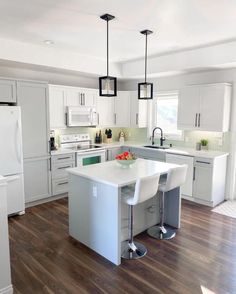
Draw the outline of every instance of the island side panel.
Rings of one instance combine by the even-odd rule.
[[[180,187],[179,187],[165,193],[165,223],[176,228],[180,228],[181,214],[181,204]]]
[[[73,174],[69,174],[69,234],[74,238],[87,246],[117,265],[119,265],[121,261],[120,221],[120,189],[116,188],[116,187],[96,182],[90,180]]]

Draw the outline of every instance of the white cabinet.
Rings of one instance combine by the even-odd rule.
[[[207,158],[195,157],[194,164],[193,189],[193,195],[194,201],[210,206],[214,207],[225,199],[225,186],[226,176],[227,160],[227,156],[220,156],[213,159]]]
[[[68,192],[68,174],[66,170],[67,168],[71,168],[75,167],[75,153],[65,153],[67,154],[53,155],[52,154],[51,161],[51,165],[52,173],[51,171],[52,179],[52,195],[56,195],[61,194]]]
[[[193,191],[193,171],[194,157],[188,156],[179,155],[175,154],[166,154],[166,162],[168,163],[172,163],[180,165],[186,164],[188,167],[187,171],[186,180],[182,187],[181,188],[181,193],[183,196],[186,195],[190,197],[192,197]]]
[[[105,97],[97,96],[97,105],[98,121],[98,125],[101,127],[110,127],[115,126],[115,117],[114,108],[115,98],[113,97]]]
[[[64,87],[49,85],[49,105],[50,125],[50,129],[55,129],[66,128],[66,108],[65,106],[66,92]]]
[[[51,188],[50,161],[50,157],[45,157],[47,158],[42,158],[28,159],[24,160],[24,170],[25,192],[25,199],[26,203],[27,203],[39,200],[50,197],[51,195]]]
[[[0,282],[0,293],[6,293],[4,294],[10,293],[8,294],[13,293],[13,290],[11,282],[10,256],[9,247],[9,236],[8,229],[7,208],[7,188],[6,183],[4,178],[0,176],[0,200],[1,198],[0,205],[0,249],[1,247],[0,254],[0,263],[1,267]]]
[[[49,155],[49,144],[48,109],[48,86],[42,83],[18,82],[17,85],[17,95],[18,105],[21,106],[22,122],[23,153],[24,158],[31,158],[45,156]]]
[[[25,197],[25,202],[30,202],[42,199],[51,196],[50,169],[49,130],[48,107],[48,85],[43,83],[23,82],[17,82],[17,97],[18,105],[21,105],[22,123],[23,151],[24,159],[24,175]]]
[[[137,91],[132,91],[134,92],[130,92],[130,126],[136,128],[140,128],[147,127],[147,109],[148,105],[147,101],[143,100],[139,100],[138,97]]]
[[[186,129],[195,130],[211,131],[220,132],[225,132],[229,130],[230,109],[231,91],[231,85],[227,84],[211,84],[209,85],[190,86],[180,90],[179,102],[178,111],[178,129],[188,130]]]
[[[80,106],[93,107],[95,106],[96,90],[90,89],[85,89],[74,87],[66,87],[66,106]]]
[[[121,153],[122,153],[122,151],[121,147],[115,147],[113,148],[109,148],[107,149],[106,160],[109,161],[114,160],[117,155]]]
[[[0,80],[0,102],[11,103],[16,103],[16,81],[12,80],[2,79],[4,80]]]
[[[115,122],[115,126],[120,127],[129,127],[130,125],[130,92],[128,91],[118,91],[117,93],[117,97],[114,98],[114,108]]]

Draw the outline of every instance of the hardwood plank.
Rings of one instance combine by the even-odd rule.
[[[146,293],[175,293],[188,294],[203,293],[201,287],[208,289],[216,293],[236,293],[236,220],[228,217],[211,212],[210,208],[186,201],[182,202],[182,226],[173,240],[159,241],[149,237],[145,232],[135,237],[148,248],[148,255],[141,259],[133,261],[123,260],[121,266],[117,267],[68,235],[68,206],[67,197],[52,202],[28,208],[25,215],[9,218],[9,224],[11,259],[12,277],[14,289],[16,294],[41,293],[49,294],[56,293],[110,293],[133,293],[137,294]]]

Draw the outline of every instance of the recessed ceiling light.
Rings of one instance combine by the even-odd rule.
[[[47,45],[53,45],[55,43],[51,40],[44,40],[44,43]]]

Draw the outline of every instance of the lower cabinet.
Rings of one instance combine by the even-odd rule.
[[[194,166],[194,171],[193,192],[193,196],[196,201],[203,204],[214,207],[225,199],[225,188],[226,176],[227,160],[227,156],[220,156],[222,157],[217,157],[213,159],[203,158],[199,157],[195,157]]]
[[[24,159],[24,175],[25,197],[25,202],[27,203],[43,199],[51,196],[51,182],[50,161],[50,157],[46,157],[42,158]]]
[[[152,160],[165,162],[166,160],[166,153],[162,151],[147,149],[149,148],[131,147],[127,147],[126,149],[133,153],[139,158],[148,159]]]
[[[68,154],[52,155],[51,160],[51,167],[52,173],[51,171],[52,185],[52,194],[53,196],[65,193],[69,192],[68,191],[68,174],[66,170],[66,169],[75,167],[75,153],[70,153]]]
[[[114,160],[117,155],[121,153],[122,153],[122,148],[120,147],[115,147],[113,148],[108,148],[106,152],[106,160],[109,161]]]
[[[187,173],[186,180],[184,184],[181,188],[181,192],[183,199],[184,197],[184,195],[191,197],[193,196],[193,171],[194,157],[190,156],[186,156],[174,154],[166,154],[166,162],[168,163],[172,163],[181,165],[186,164],[188,167]]]

